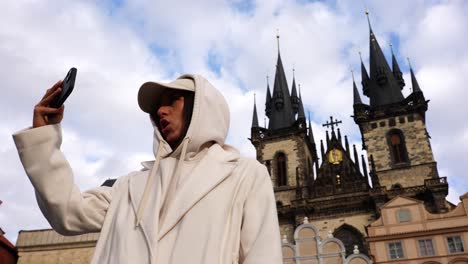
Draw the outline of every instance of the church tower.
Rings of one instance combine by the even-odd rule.
[[[369,193],[370,187],[366,164],[358,156],[355,145],[351,150],[346,136],[342,138],[340,130],[336,127],[341,121],[331,119],[324,125],[332,128],[327,133],[327,142],[320,142],[321,157],[319,158],[310,120],[306,120],[301,94],[296,85],[296,77],[293,72],[291,89],[289,89],[280,54],[278,47],[278,53],[273,88],[272,92],[267,78],[265,113],[269,120],[268,124],[263,127],[259,126],[256,101],[254,102],[250,142],[255,146],[258,160],[268,168],[274,188],[281,233],[287,237],[292,242],[294,231],[298,225],[302,224],[304,218],[308,217],[310,223],[318,227],[322,237],[334,236],[344,242],[347,255],[352,254],[355,245],[359,245],[359,249],[363,252],[367,251],[364,240],[365,226],[375,219],[375,205]],[[375,175],[372,170],[370,175]]]
[[[390,68],[369,22],[370,44],[369,75],[361,57],[361,70],[363,94],[369,98],[369,104],[364,104],[354,83],[354,121],[359,127],[362,137],[363,147],[367,150],[369,165],[372,158],[375,163],[375,169],[381,188],[389,192],[400,193],[427,201],[426,206],[434,212],[446,211],[445,198],[448,192],[448,186],[445,177],[440,179],[429,140],[430,136],[427,130],[425,114],[428,108],[428,102],[419,86],[412,68],[410,67],[412,91],[405,99],[401,91],[405,85],[399,65],[392,50],[392,69]]]
[[[306,185],[309,175],[312,173],[313,165],[317,158],[313,136],[311,127],[307,128],[303,104],[300,95],[297,91],[295,76],[293,76],[292,88],[290,93],[279,50],[279,36],[277,36],[278,42],[278,54],[273,89],[272,93],[267,78],[267,94],[265,106],[265,112],[269,120],[267,127],[259,127],[256,105],[254,103],[254,108],[251,131],[251,142],[255,146],[257,154],[257,159],[268,167],[277,196],[277,203],[285,205],[296,199],[297,194],[295,188]]]

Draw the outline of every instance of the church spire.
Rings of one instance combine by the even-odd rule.
[[[390,45],[392,56],[392,66],[393,74],[401,90],[405,85],[405,84],[402,73],[399,66],[394,54],[393,47],[393,46],[391,43]]]
[[[295,70],[293,67],[293,80],[291,92],[291,103],[294,114],[298,113],[299,109],[299,102],[300,100],[297,94],[296,84],[295,79]]]
[[[251,128],[255,128],[259,127],[258,120],[256,105],[256,95],[254,92],[254,102],[253,115],[252,124]]]
[[[412,85],[412,92],[414,93],[421,92],[422,94],[422,90],[421,90],[414,73],[410,62],[409,58],[407,58],[409,64],[411,77]]]
[[[267,82],[267,89],[265,105],[265,115],[270,118],[271,114],[272,103],[272,99],[269,84],[269,79],[268,75],[266,76]]]
[[[369,85],[370,79],[366,69],[363,62],[361,52],[359,52],[360,59],[361,63],[361,82],[363,89],[363,94],[367,96],[367,97],[371,96],[369,94]]]
[[[301,120],[305,121],[305,115],[303,103],[300,89],[300,84],[299,87],[299,95],[298,102],[299,100],[298,105],[298,113],[297,120]]]
[[[401,92],[401,88],[392,73],[379,44],[371,27],[368,12],[366,14],[368,19],[370,35],[370,75],[369,92],[370,102],[370,106],[374,107],[394,103],[402,101],[404,98]]]
[[[311,124],[310,111],[308,114],[308,126],[309,128],[308,133],[309,141],[313,144],[315,145],[315,141],[312,128]]]
[[[363,104],[358,91],[355,81],[354,76],[354,72],[351,70],[353,82],[353,97],[354,105],[361,104]]]
[[[272,97],[271,104],[271,113],[269,117],[269,127],[267,128],[274,130],[278,129],[292,126],[295,121],[294,118],[294,114],[291,103],[291,96],[290,96],[287,82],[282,62],[279,50],[279,34],[277,35],[278,43],[278,55],[276,67],[275,77]]]

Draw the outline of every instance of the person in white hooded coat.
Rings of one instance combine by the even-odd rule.
[[[53,228],[63,235],[73,235],[101,231],[91,263],[214,264],[247,263],[281,264],[282,260],[279,226],[271,180],[265,167],[255,160],[240,157],[238,151],[224,142],[228,132],[229,122],[229,109],[223,96],[205,79],[198,75],[183,75],[170,84],[146,83],[140,88],[139,103],[142,110],[149,113],[158,89],[178,89],[194,91],[194,100],[191,120],[187,131],[173,150],[164,138],[153,121],[155,161],[141,163],[145,169],[118,178],[112,187],[102,186],[82,193],[74,182],[73,173],[60,148],[62,142],[60,120],[53,120],[53,114],[63,115],[63,108],[49,109],[47,104],[57,93],[60,82],[50,89],[42,101],[41,109],[50,115],[49,124],[16,132],[13,136],[23,166],[34,187],[39,207]]]

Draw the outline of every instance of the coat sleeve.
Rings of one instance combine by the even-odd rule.
[[[90,232],[96,232],[100,230],[111,199],[112,191],[112,187],[99,187],[83,193],[81,193],[79,189],[74,183],[72,170],[60,149],[61,141],[61,129],[60,125],[50,125],[37,128],[25,129],[14,134],[13,138],[17,148],[21,162],[35,190],[36,198],[39,206],[42,212],[53,228],[59,233],[65,235],[72,235]]]
[[[241,230],[240,244],[240,263],[247,264],[267,263],[272,264],[281,264],[282,260],[281,241],[275,199],[271,180],[265,167],[259,164],[255,161],[256,163],[252,173],[256,172],[251,189],[244,204],[243,219]]]

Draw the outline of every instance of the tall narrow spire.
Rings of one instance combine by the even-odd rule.
[[[323,140],[320,140],[320,146],[321,144],[320,148],[321,146],[321,151],[322,163],[325,159],[325,152],[324,147]]]
[[[344,136],[345,140],[345,149],[348,155],[349,156],[350,156],[350,152],[348,138],[345,134],[345,138]]]
[[[314,153],[312,154],[314,154],[316,158],[318,158],[317,154],[317,150],[315,146],[315,142],[314,133],[312,129],[312,124],[310,122],[310,111],[309,113],[309,128],[308,135],[307,135],[309,138],[310,143],[312,143],[312,150]]]
[[[369,16],[369,12],[367,9],[365,12],[367,19],[370,32],[372,32],[372,29]]]
[[[342,140],[340,128],[337,128],[337,138],[340,144],[342,144],[342,141],[341,138]]]
[[[363,89],[363,94],[369,97],[370,96],[369,91],[369,85],[370,79],[366,69],[363,62],[361,52],[359,52],[360,59],[361,63],[361,82]]]
[[[402,73],[399,66],[393,51],[393,46],[391,43],[390,45],[392,56],[392,66],[393,74],[398,83],[398,84],[400,87],[400,89],[404,89],[402,88],[406,85],[405,84]]]
[[[277,36],[276,34],[277,41],[277,45],[278,55],[280,55],[280,44],[279,40],[280,38],[279,33],[279,29],[277,29]]]
[[[412,83],[412,89],[413,91],[411,92],[415,93],[418,92],[422,92],[422,90],[421,90],[414,73],[410,62],[409,58],[407,58],[409,64],[411,77]]]
[[[295,121],[294,114],[291,103],[291,98],[282,62],[280,54],[278,49],[278,57],[276,67],[275,77],[272,97],[271,104],[271,113],[269,117],[269,129],[275,130],[278,129],[292,126]],[[277,35],[278,42],[279,44],[279,35]]]
[[[369,88],[370,106],[373,107],[399,102],[403,100],[404,98],[401,92],[401,88],[392,73],[380,46],[371,28],[368,12],[366,10],[366,14],[368,18],[370,35],[369,39],[370,55],[370,77]]]
[[[353,82],[353,97],[354,105],[361,104],[363,104],[358,91],[355,81],[354,76],[354,72],[351,70]]]
[[[295,79],[295,70],[293,67],[293,80],[291,92],[291,103],[294,114],[298,113],[299,109],[299,98],[297,94],[296,84]]]
[[[297,120],[301,120],[305,121],[305,115],[303,103],[302,98],[300,87],[300,84],[299,87],[299,99],[298,97],[299,101],[298,112]]]
[[[251,128],[255,128],[259,127],[258,120],[256,105],[256,95],[254,92],[254,102],[253,115],[252,124]]]
[[[269,84],[269,77],[268,75],[266,76],[267,82],[267,89],[265,105],[265,115],[270,118],[271,114],[272,106],[272,99]]]
[[[355,162],[358,167],[359,165],[359,161],[357,152],[356,147],[355,143],[354,145],[353,143],[353,150],[354,158],[354,162]]]

